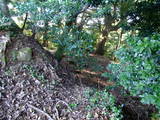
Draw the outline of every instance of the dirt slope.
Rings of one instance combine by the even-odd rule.
[[[94,59],[88,67],[80,72],[73,69],[71,65],[64,60],[59,66],[51,54],[46,51],[31,38],[23,35],[20,35],[11,39],[12,44],[8,44],[6,53],[8,60],[6,69],[0,69],[0,120],[63,120],[109,120],[109,116],[102,116],[96,113],[96,111],[92,110],[91,111],[94,115],[93,119],[87,118],[88,110],[87,112],[86,107],[89,103],[87,98],[84,94],[85,92],[93,89],[94,88],[99,89],[103,89],[104,86],[112,85],[112,83],[108,82],[106,78],[101,78],[100,74],[106,71],[105,67],[109,62],[108,60],[102,57],[98,56],[91,56],[94,58],[98,58],[98,63],[100,63],[99,70],[93,68],[95,63]],[[11,51],[20,49],[26,47],[32,48],[33,52],[33,57],[31,61],[27,62],[20,62],[15,60],[11,55]],[[125,120],[149,120],[148,119],[149,112],[148,107],[144,109],[137,109],[141,111],[139,111],[131,112],[131,115],[127,113],[126,114]],[[124,104],[127,102],[126,106],[131,105],[139,107],[139,103],[129,102],[133,99],[124,98],[118,93],[114,90],[110,92],[112,92],[118,99],[117,100],[118,104]],[[129,111],[131,107],[123,107],[128,109],[124,111]],[[147,114],[139,114],[141,113],[148,112]],[[136,116],[134,117],[128,117],[130,116]],[[131,110],[136,110],[135,108]]]

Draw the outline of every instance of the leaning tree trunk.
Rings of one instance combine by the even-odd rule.
[[[105,37],[101,40],[103,41],[100,41],[97,45],[96,49],[95,54],[100,55],[104,55],[105,51],[105,44],[107,40],[107,37]]]
[[[49,48],[48,47],[49,42],[48,44],[49,41],[48,40],[49,37],[48,36],[49,24],[49,20],[45,20],[45,24],[43,38],[43,47]]]
[[[104,27],[105,27],[102,31],[102,35],[103,39],[98,43],[96,47],[95,54],[100,55],[104,55],[105,53],[105,44],[108,39],[108,36],[111,30],[112,25],[113,21],[113,19],[111,15],[106,15],[104,18],[104,24],[105,22]]]
[[[104,55],[105,53],[105,44],[108,39],[108,35],[109,31],[108,29],[104,29],[102,33],[103,39],[98,43],[96,47],[95,54],[100,55]]]
[[[115,19],[114,16],[113,16],[110,14],[106,14],[106,16],[104,16],[104,27],[105,27],[103,31],[102,29],[102,34],[103,38],[102,41],[101,41],[97,44],[97,48],[96,49],[95,54],[102,55],[106,54],[105,53],[105,44],[108,39],[108,36],[111,31],[117,31],[119,28],[119,23],[116,25],[114,26],[111,24],[115,23]]]

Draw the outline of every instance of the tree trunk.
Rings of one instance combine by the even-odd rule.
[[[104,27],[105,27],[103,31],[102,29],[102,34],[103,38],[97,45],[96,47],[95,54],[100,55],[104,55],[105,53],[105,44],[108,38],[108,34],[110,33],[112,25],[114,19],[113,18],[110,14],[108,16],[108,13],[105,17],[104,15]]]
[[[104,30],[102,30],[102,34],[103,38],[102,41],[101,41],[97,44],[97,48],[96,49],[95,54],[102,55],[106,54],[105,53],[105,44],[108,39],[108,36],[111,31],[117,31],[119,28],[119,23],[116,25],[114,26],[111,24],[115,23],[115,19],[114,16],[113,16],[110,14],[106,14],[104,17],[104,22],[103,20],[104,24]]]
[[[47,34],[48,30],[48,21],[46,21],[45,24],[45,28],[43,36],[43,45],[42,43],[43,47],[49,48],[48,47],[48,43],[49,45],[48,40],[48,32]]]
[[[107,40],[106,36],[105,38],[104,36],[103,40],[98,43],[96,49],[95,54],[100,55],[104,55],[105,51],[105,44]]]
[[[119,36],[119,40],[117,45],[116,46],[115,50],[117,51],[121,44],[122,40],[123,30],[122,30]]]
[[[105,53],[105,44],[108,39],[108,35],[109,31],[106,27],[106,29],[102,31],[102,33],[103,39],[98,43],[96,47],[95,54],[100,55],[104,55]]]

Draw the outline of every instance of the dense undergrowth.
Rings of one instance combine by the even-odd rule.
[[[139,36],[132,37],[128,37],[126,41],[127,41],[126,45],[124,46],[116,52],[116,56],[119,60],[119,64],[111,64],[107,67],[112,71],[112,74],[107,74],[109,73],[103,74],[107,76],[109,75],[112,80],[116,81],[117,84],[122,85],[125,89],[130,91],[130,93],[134,96],[139,96],[144,104],[151,104],[155,105],[160,111],[160,88],[159,83],[160,85],[160,50],[159,52],[160,44],[160,36],[159,34],[155,34],[149,37],[137,37]]]

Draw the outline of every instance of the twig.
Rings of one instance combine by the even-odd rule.
[[[72,110],[69,106],[65,101],[59,100],[55,105],[56,108],[58,104],[61,103],[62,103],[67,106],[70,111],[72,111]]]
[[[58,120],[60,120],[59,113],[56,106],[55,105],[54,109],[56,113],[57,119]]]
[[[55,104],[54,109],[56,112],[57,119],[60,120],[60,119],[58,111],[57,106],[59,103],[62,103],[66,105],[70,111],[72,111],[68,104],[64,101],[58,99],[58,102]]]
[[[51,116],[40,109],[34,106],[27,103],[27,106],[42,114],[48,118],[48,120],[56,120],[52,118],[51,117]]]
[[[22,31],[26,28],[25,27],[28,17],[28,13],[26,13],[25,19],[23,24]]]
[[[83,84],[82,83],[82,79],[80,77],[79,79],[82,91],[81,89],[80,91],[80,95],[79,93],[80,97],[81,101],[82,99],[82,95],[83,93],[82,92],[84,88]]]

